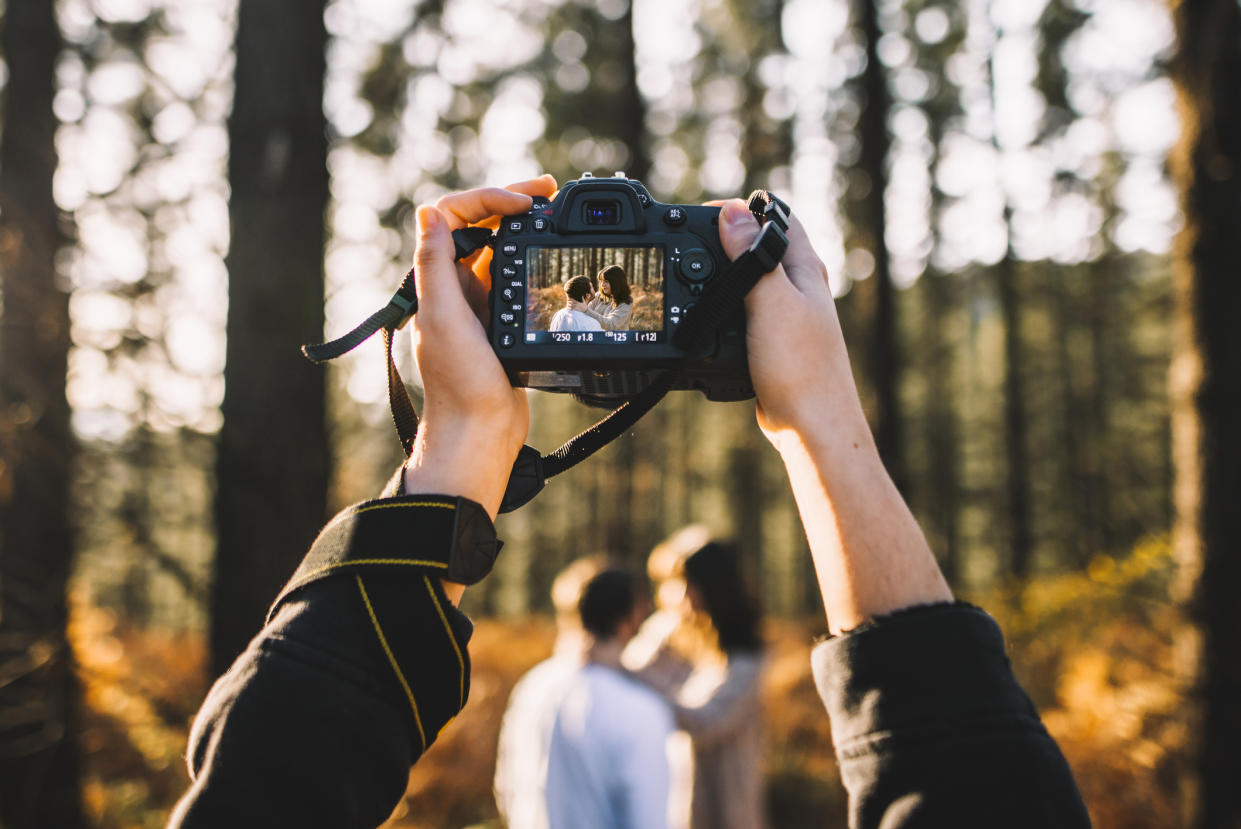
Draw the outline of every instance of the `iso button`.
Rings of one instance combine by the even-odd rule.
[[[520,321],[520,316],[519,312],[512,310],[504,310],[499,315],[499,320],[502,325],[516,327]]]
[[[714,262],[710,254],[702,249],[691,249],[682,256],[679,268],[682,277],[691,282],[700,282],[710,277],[714,270]]]

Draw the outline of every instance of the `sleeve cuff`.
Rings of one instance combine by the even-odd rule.
[[[991,617],[979,608],[959,603],[917,607],[885,617],[819,644],[812,653],[812,668],[816,684],[831,719],[834,743],[840,756],[848,754],[851,744],[878,733],[911,735],[957,728],[967,722],[1019,717],[1040,728],[1037,712],[1013,676],[1000,629]]]

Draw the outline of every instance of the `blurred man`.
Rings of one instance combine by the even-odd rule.
[[[671,814],[670,792],[681,787],[671,781],[687,772],[681,763],[671,758],[675,724],[670,706],[657,694],[628,675],[621,666],[620,654],[650,611],[643,584],[630,572],[613,568],[599,573],[585,585],[579,604],[581,624],[588,637],[583,664],[559,698],[549,750],[546,789],[547,810],[550,829],[660,829],[684,825],[684,816]]]
[[[549,326],[549,331],[556,332],[579,331],[603,331],[602,326],[598,321],[583,311],[572,309],[566,306],[558,311],[553,317]],[[589,278],[582,276],[574,276],[565,283],[565,292],[567,299],[586,304],[593,298],[593,286]]]
[[[578,608],[583,586],[604,568],[603,555],[578,558],[559,573],[552,584],[551,597],[556,614],[557,636],[552,655],[529,670],[514,686],[501,724],[494,783],[497,806],[509,829],[548,829],[545,795],[548,750],[558,702],[564,689],[579,670],[587,637],[581,626]]]

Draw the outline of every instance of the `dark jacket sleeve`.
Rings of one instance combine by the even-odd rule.
[[[468,642],[471,622],[447,601],[437,573],[393,562],[391,549],[373,548],[366,526],[350,534],[365,541],[337,554],[330,577],[309,580],[278,603],[270,621],[210,691],[193,723],[187,755],[192,785],[173,812],[170,827],[268,827],[275,826],[374,827],[385,821],[405,791],[410,767],[464,704],[469,686]],[[418,539],[419,517],[411,515],[408,539]],[[372,560],[382,560],[387,570],[369,567]]]
[[[848,795],[850,827],[1089,827],[1089,816],[1065,759],[1013,675],[999,628],[984,611],[962,604],[945,604],[903,611],[819,644],[811,656],[814,676],[830,717],[837,758]]]

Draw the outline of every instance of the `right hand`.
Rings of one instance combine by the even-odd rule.
[[[827,435],[874,445],[857,393],[825,266],[815,253],[801,223],[793,216],[788,233],[789,246],[780,266],[759,281],[746,297],[747,321],[747,348],[750,373],[758,401],[758,422],[765,435],[779,448],[782,436],[790,432],[801,439]],[[720,239],[730,260],[742,255],[759,233],[760,226],[741,200],[723,202],[720,220]]]

